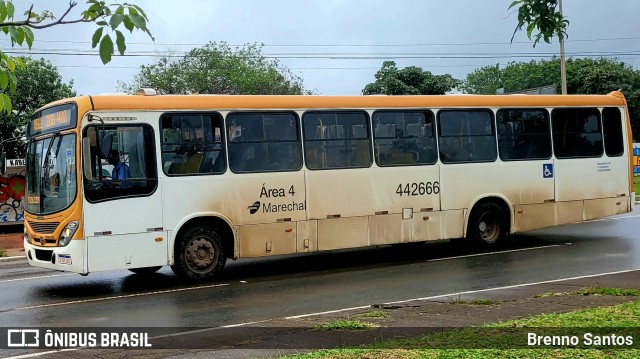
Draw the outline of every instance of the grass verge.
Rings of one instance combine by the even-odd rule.
[[[333,322],[323,324],[315,327],[318,330],[358,330],[369,329],[375,327],[372,324],[365,322],[357,320],[345,319],[341,319]]]
[[[338,358],[342,359],[359,358],[390,358],[394,359],[433,358],[578,358],[595,359],[615,357],[620,358],[640,358],[640,349],[618,349],[578,346],[579,350],[570,347],[535,349],[513,349],[516,343],[520,343],[518,347],[526,346],[528,332],[536,332],[540,335],[548,335],[570,330],[572,334],[602,331],[603,336],[630,330],[634,333],[633,342],[636,347],[640,337],[640,329],[637,322],[640,317],[640,300],[613,306],[592,308],[565,313],[541,315],[523,319],[497,323],[485,326],[451,330],[424,335],[415,338],[387,340],[356,349],[340,349],[319,351],[286,358],[310,359],[315,358]],[[495,348],[497,349],[431,349],[434,348]],[[580,334],[581,344],[586,344],[583,334]]]
[[[5,250],[0,250],[0,257],[7,257],[7,251]]]
[[[633,177],[634,185],[634,191],[639,197],[640,195],[640,176],[635,176]]]
[[[387,317],[387,313],[386,312],[377,310],[379,311],[371,311],[358,314],[357,317],[364,318],[385,318]]]
[[[640,289],[623,289],[617,288],[595,287],[588,287],[577,291],[576,294],[586,296],[592,295],[601,296],[640,296]]]

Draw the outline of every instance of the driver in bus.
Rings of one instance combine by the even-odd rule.
[[[118,150],[110,150],[108,158],[108,163],[114,166],[112,173],[112,180],[126,180],[129,174],[129,168],[124,162],[120,161],[120,156]]]

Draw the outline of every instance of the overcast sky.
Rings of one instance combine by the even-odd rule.
[[[116,56],[110,64],[104,66],[89,42],[96,26],[88,24],[68,25],[36,31],[32,57],[45,57],[58,67],[64,81],[74,80],[74,89],[80,94],[94,94],[114,92],[118,81],[130,82],[141,65],[155,63],[156,55],[170,51],[181,53],[211,41],[225,41],[233,45],[258,42],[264,44],[263,54],[280,58],[282,64],[303,78],[305,88],[327,95],[358,95],[366,84],[374,80],[374,75],[384,60],[395,60],[399,67],[418,66],[435,74],[448,73],[461,80],[476,68],[491,64],[537,59],[559,53],[559,44],[533,46],[524,33],[517,33],[513,45],[509,43],[518,15],[506,9],[513,0],[218,0],[128,0],[141,6],[150,18],[149,28],[155,37],[155,43],[142,33],[127,36],[127,54],[144,56]],[[563,11],[570,21],[566,50],[568,55],[577,57],[596,54],[615,56],[636,68],[640,68],[640,0],[563,0]],[[69,2],[40,0],[30,1],[16,0],[17,13],[22,13],[30,3],[35,3],[34,10],[50,9],[59,16]],[[10,50],[8,41],[2,40],[3,49]],[[84,5],[84,0],[79,0],[78,9]],[[78,17],[79,10],[69,15]]]

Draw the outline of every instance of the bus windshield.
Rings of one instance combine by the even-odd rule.
[[[77,188],[75,159],[76,134],[68,134],[62,135],[57,132],[49,137],[30,142],[27,149],[26,162],[27,186],[26,193],[27,199],[26,210],[31,213],[39,215],[52,213],[60,211],[70,206],[76,196]]]

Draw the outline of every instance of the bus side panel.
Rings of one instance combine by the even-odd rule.
[[[166,232],[155,232],[151,233],[141,233],[111,236],[91,236],[86,238],[89,250],[88,264],[90,272],[159,266],[167,264],[167,247]]]
[[[554,183],[552,178],[543,178],[543,164],[549,164],[553,161],[525,161],[482,163],[448,164],[441,165],[442,210],[457,209],[466,209],[475,201],[493,193],[503,195],[511,205],[539,203],[554,199]]]
[[[629,204],[629,197],[622,197],[601,199],[585,200],[584,203],[584,209],[583,220],[590,220],[618,214],[626,213],[630,211]]]
[[[406,230],[403,224],[402,215],[400,214],[388,214],[382,215],[370,216],[369,224],[370,240],[370,245],[376,245],[391,244],[401,242],[407,242],[411,241],[411,227]]]
[[[83,207],[84,213],[84,227],[87,243],[88,258],[87,262],[89,272],[118,269],[168,265],[168,241],[167,232],[155,228],[162,228],[162,212],[161,199],[162,187],[160,183],[157,190],[151,195],[146,197],[124,198],[97,203],[88,203],[86,199]]]
[[[295,253],[296,251],[296,222],[284,222],[278,223],[240,226],[238,233],[240,248],[240,257],[244,258]]]
[[[339,218],[318,220],[318,250],[324,250],[341,249],[357,247],[364,247],[369,245],[368,225],[369,217],[365,216],[363,217]]]
[[[619,174],[628,172],[628,155],[618,157],[587,158],[579,159],[559,159],[555,161],[556,201],[569,201],[602,198],[614,198],[624,196],[628,196],[628,188],[627,177]],[[604,216],[616,214],[613,212],[602,212]]]
[[[537,160],[515,161],[503,162],[495,163],[495,169],[499,174],[500,180],[496,193],[502,193],[512,205],[520,205],[542,203],[549,202],[554,200],[554,181],[553,177],[545,176],[545,168],[553,165],[553,160]]]
[[[317,220],[311,220],[309,221],[301,221],[297,222],[297,252],[300,253],[318,251],[318,238],[317,234],[318,230]]]

